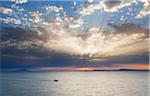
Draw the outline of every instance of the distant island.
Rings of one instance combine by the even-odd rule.
[[[148,70],[144,70],[132,69],[119,69],[117,70],[92,70],[95,71],[150,71]]]
[[[101,71],[148,71],[150,70],[146,70],[142,69],[144,70],[132,69],[125,69],[111,70],[38,70],[34,71],[27,69],[18,69],[14,70],[0,70],[0,72],[48,72],[61,71],[59,72],[64,71],[69,71],[67,72],[72,71],[79,71],[88,72]]]

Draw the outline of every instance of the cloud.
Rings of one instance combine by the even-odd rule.
[[[120,9],[125,7],[129,6],[134,3],[138,3],[137,2],[136,0],[101,0],[103,1],[99,1],[99,2],[95,4],[91,4],[88,6],[84,8],[83,9],[80,13],[80,14],[85,15],[89,15],[93,13],[97,10],[104,10],[106,12],[115,12]]]
[[[119,11],[117,10],[133,5],[131,4],[136,4],[143,3],[143,7],[139,13],[137,13],[137,16],[135,18],[137,19],[145,17],[145,16],[150,14],[150,10],[149,12],[150,6],[150,1],[148,0],[102,0],[95,4],[91,3],[86,7],[83,8],[79,13],[84,16],[86,15],[90,15],[98,10],[103,10],[105,12],[113,13]]]
[[[73,19],[72,17],[72,24],[69,25],[69,28],[78,28],[82,26],[84,22],[83,21],[81,18],[77,18]]]
[[[11,15],[12,15],[13,10],[10,8],[0,7],[0,13]]]
[[[17,25],[22,23],[21,20],[13,18],[8,17],[6,18],[0,18],[0,22],[4,22],[8,24],[8,23],[17,24]]]
[[[58,12],[63,10],[63,7],[50,6],[45,6],[45,8],[48,12],[55,11],[53,12]]]
[[[87,58],[85,59],[83,59],[66,54],[62,53],[53,52],[49,52],[49,51],[44,49],[44,50],[40,48],[35,49],[28,49],[28,51],[22,50],[18,50],[11,48],[6,48],[2,50],[2,54],[3,54],[1,58],[2,58],[1,67],[2,69],[15,68],[29,68],[46,67],[94,67],[99,68],[104,67],[109,68],[116,67],[116,68],[120,66],[129,65],[145,64],[148,65],[149,58],[148,57],[148,53],[143,54],[139,55],[131,56],[126,56],[112,57],[100,58],[102,59],[101,61],[98,57],[99,60],[91,60]],[[5,56],[4,54],[5,52]]]
[[[112,56],[127,56],[145,53],[146,52],[148,52],[148,44],[149,38],[148,33],[148,29],[144,29],[144,28],[138,25],[132,24],[124,24],[119,26],[111,25],[111,26],[115,28],[116,31],[112,33],[98,28],[90,28],[86,30],[85,34],[76,34],[71,31],[71,29],[68,33],[67,29],[61,26],[55,27],[58,28],[54,30],[55,32],[48,32],[41,29],[43,33],[43,35],[39,35],[38,32],[19,28],[7,28],[1,29],[2,32],[8,34],[3,34],[2,37],[3,43],[1,43],[1,47],[3,46],[5,47],[10,46],[8,47],[14,46],[15,48],[22,49],[35,48],[35,46],[42,46],[42,48],[52,51],[68,54],[73,56],[77,56],[90,59],[95,58],[108,57],[108,58]],[[37,31],[40,31],[40,27],[39,30]]]
[[[111,9],[115,7],[120,5],[121,3],[121,1],[119,0],[107,0],[103,1],[105,5],[105,7],[108,7],[106,8]]]
[[[143,8],[139,13],[139,14],[136,15],[138,16],[134,17],[137,19],[145,17],[145,16],[150,14],[150,9],[149,11],[150,7],[150,0],[142,0],[140,1],[144,3],[144,7]]]
[[[15,46],[16,48],[25,49],[29,47],[31,48],[34,44],[39,46],[43,46],[44,48],[49,50],[77,56],[82,57],[91,57],[89,58],[98,57],[107,57],[111,56],[130,55],[139,54],[148,50],[148,46],[147,44],[149,39],[148,34],[148,29],[146,29],[138,25],[134,24],[123,24],[119,26],[110,24],[109,25],[115,29],[115,32],[107,31],[105,29],[97,27],[98,26],[93,27],[89,27],[85,25],[84,17],[78,17],[68,16],[67,14],[57,15],[59,14],[54,14],[54,18],[49,20],[49,18],[44,18],[49,14],[42,12],[38,11],[34,10],[36,11],[28,12],[30,13],[25,15],[30,18],[26,19],[20,18],[17,19],[8,17],[4,18],[0,18],[1,22],[6,23],[11,23],[16,24],[20,26],[23,26],[23,28],[4,28],[1,29],[3,33],[10,33],[2,35],[2,39],[10,39],[3,42],[3,46]],[[132,2],[125,0],[121,1],[123,2],[117,1],[106,1],[104,0],[103,2],[111,11],[111,8],[117,7],[117,8],[114,9],[122,8],[122,5],[123,6],[127,6],[131,4],[134,0]],[[45,9],[50,12],[53,11],[60,14],[60,10],[64,12],[62,7],[50,6],[46,6]],[[88,9],[91,5],[91,10],[97,10],[98,6],[101,6],[102,3],[96,3],[96,5],[94,4],[87,6],[88,7],[84,9]],[[25,30],[24,28],[32,28],[32,30]],[[10,29],[13,32],[9,32]],[[139,45],[143,47],[138,47]],[[16,36],[18,36],[17,38],[16,40]]]
[[[28,2],[28,0],[9,0],[16,3],[17,4],[23,4]]]
[[[149,30],[137,24],[133,23],[127,23],[121,24],[123,23],[115,24],[109,23],[107,26],[113,30],[106,30],[102,27],[98,26],[86,26],[85,15],[89,15],[93,13],[97,10],[103,10],[110,13],[115,12],[121,8],[126,6],[130,6],[131,4],[136,3],[135,0],[109,1],[104,0],[100,3],[89,3],[89,5],[78,12],[82,14],[79,16],[69,16],[62,7],[52,6],[48,6],[44,7],[44,11],[40,11],[34,10],[28,13],[26,9],[24,12],[20,11],[12,16],[13,17],[8,17],[0,18],[0,22],[9,24],[10,23],[15,24],[14,27],[0,27],[1,35],[1,40],[0,47],[2,50],[2,67],[23,67],[35,67],[37,66],[42,67],[46,67],[50,66],[55,67],[59,66],[64,67],[68,67],[72,66],[79,67],[96,67],[117,66],[124,63],[133,64],[141,63],[148,64],[148,55],[149,50],[148,46],[149,36],[148,34]],[[126,21],[126,17],[122,16],[120,20]],[[94,21],[93,18],[88,18],[91,22]],[[10,14],[7,11],[2,13]],[[22,16],[18,18],[19,14]],[[107,19],[105,23],[107,25]]]

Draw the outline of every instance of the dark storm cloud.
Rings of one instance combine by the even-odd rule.
[[[3,27],[5,28],[0,28],[1,35],[1,39],[2,41],[13,40],[23,41],[26,40],[28,41],[33,40],[42,40],[42,41],[46,40],[47,36],[48,36],[45,31],[44,29],[40,28],[37,29],[42,30],[43,34],[39,36],[37,32],[32,30],[26,30],[28,29],[25,30],[24,28],[16,27]]]
[[[123,33],[128,35],[138,33],[142,34],[140,33],[144,33],[144,34],[146,37],[146,39],[149,35],[149,30],[144,28],[139,25],[132,23],[126,23],[119,25],[117,25],[109,23],[108,25],[109,25],[115,29],[115,34],[119,34]]]
[[[43,47],[42,44],[44,42],[46,42],[46,41],[49,36],[49,34],[46,34],[46,32],[42,35],[38,35],[38,32],[30,30],[26,30],[22,28],[19,28],[8,27],[4,28],[1,28],[1,50],[1,68],[7,69],[8,68],[27,68],[38,67],[59,66],[59,67],[64,66],[74,66],[77,64],[82,64],[84,63],[83,60],[80,60],[69,55],[63,53],[53,52],[55,51],[50,51]],[[44,31],[41,27],[39,30]],[[42,43],[36,43],[40,41],[42,42]]]
[[[105,6],[106,6],[111,9],[112,8],[120,5],[121,3],[121,1],[119,0],[105,0],[104,2]]]
[[[42,44],[36,42],[42,41],[40,42],[46,42],[48,36],[46,33],[46,31],[44,35],[39,35],[38,32],[30,30],[26,30],[22,28],[16,28],[8,27],[6,28],[1,28],[1,54],[1,68],[7,69],[8,68],[25,68],[44,67],[108,67],[119,66],[123,64],[147,64],[149,63],[148,52],[149,51],[145,52],[135,55],[125,55],[104,57],[92,58],[84,56],[83,57],[79,56],[76,56],[58,52],[52,51],[49,50],[43,47]],[[131,31],[141,30],[140,32],[146,33],[146,34],[144,38],[148,38],[148,35],[145,30],[145,29],[140,28],[137,26],[128,24],[126,25],[122,25],[118,27],[116,27],[116,30],[120,30],[115,32],[117,33],[115,34],[119,34],[119,32],[125,33],[126,31],[123,31],[128,27],[128,31],[133,30]],[[131,32],[127,33],[125,34],[132,34]],[[21,44],[25,43],[24,46]],[[19,45],[22,45],[20,48]]]
[[[49,52],[48,50],[38,49],[31,49],[27,51],[22,50],[18,50],[11,48],[9,49],[3,49],[2,52],[2,60],[1,64],[2,68],[6,69],[9,68],[26,68],[43,67],[110,67],[117,66],[123,64],[148,64],[148,59],[149,61],[148,54],[149,53],[145,53],[141,55],[137,56],[121,56],[117,57],[101,58],[101,60],[97,61],[92,60],[90,62],[88,58],[83,59],[76,57],[71,56],[63,53]]]
[[[24,56],[16,56],[6,55],[2,56],[2,68],[26,68],[43,67],[111,67],[118,66],[126,64],[134,65],[135,64],[148,64],[149,61],[148,54],[145,54],[147,53],[137,56],[129,56],[113,57],[104,59],[103,57],[100,61],[89,61],[89,59],[80,59],[76,57],[73,57],[69,55],[61,53],[51,52],[47,53],[47,51],[43,52],[34,53],[32,50],[32,57],[31,54],[27,54]],[[39,54],[42,56],[35,56],[35,54]]]
[[[149,64],[149,56],[148,52],[146,53],[145,53],[137,55],[122,56],[114,56],[107,58],[103,58],[103,60],[97,60],[93,62],[94,61],[90,61],[96,65],[94,66],[100,67],[98,66],[105,67],[111,67],[124,64],[132,64],[130,65],[139,64]]]
[[[8,49],[7,52],[4,53],[4,50],[2,50],[3,54],[4,54],[6,55],[2,55],[2,68],[24,68],[41,67],[62,67],[67,66],[67,67],[71,66],[75,66],[79,64],[83,65],[86,61],[78,59],[69,55],[63,53],[51,52],[47,51],[49,50],[42,51],[42,49],[31,49],[27,51],[19,50]],[[11,52],[12,51],[14,52]]]

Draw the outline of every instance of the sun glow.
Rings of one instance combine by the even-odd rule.
[[[95,33],[95,31],[93,31],[90,33],[92,34],[87,37],[86,36],[86,40],[83,40],[82,37],[84,35],[81,35],[81,37],[76,36],[78,35],[68,33],[64,31],[64,33],[62,36],[58,36],[56,32],[56,38],[54,39],[50,38],[50,40],[47,40],[49,41],[45,43],[45,47],[50,49],[51,50],[59,51],[62,52],[74,55],[79,55],[83,56],[84,55],[88,55],[88,57],[112,56],[122,54],[124,55],[129,54],[136,54],[136,52],[141,52],[145,49],[148,49],[148,39],[139,39],[144,35],[142,34],[136,34],[130,35],[122,34],[114,35],[116,34],[111,34],[104,36],[102,35],[102,31],[99,31],[99,33]],[[138,46],[141,45],[142,47]],[[131,45],[132,44],[134,45]],[[128,46],[129,45],[131,46]]]

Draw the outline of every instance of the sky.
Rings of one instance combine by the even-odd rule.
[[[34,71],[41,70],[106,70],[129,69],[135,69],[142,70],[149,69],[149,32],[150,0],[53,0],[46,0],[42,1],[38,0],[8,0],[6,1],[0,1],[0,34],[1,38],[0,42],[1,54],[1,70],[17,70],[26,69]]]

